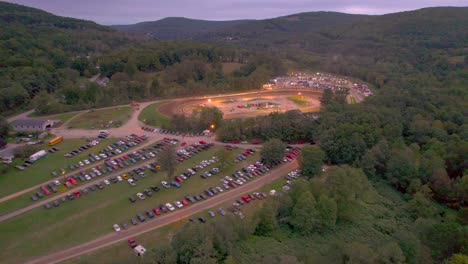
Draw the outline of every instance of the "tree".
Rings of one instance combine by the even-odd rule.
[[[172,240],[171,245],[177,254],[178,263],[182,263],[186,264],[193,263],[216,263],[216,253],[213,247],[213,231],[209,225],[186,224],[178,233],[177,231]]]
[[[276,214],[275,210],[270,203],[267,203],[260,211],[258,214],[259,221],[256,227],[255,234],[260,236],[264,236],[268,234],[268,233],[277,229],[278,228],[278,224],[276,218]]]
[[[282,160],[284,155],[285,147],[285,145],[281,140],[277,139],[270,139],[263,144],[263,147],[261,151],[261,156],[265,161],[266,164],[271,165]]]
[[[317,218],[320,229],[323,230],[333,229],[335,226],[337,218],[337,205],[333,198],[328,197],[324,195],[321,195],[318,200],[316,207],[317,213]]]
[[[323,93],[322,94],[322,98],[321,96],[320,101],[322,106],[326,106],[331,104],[333,100],[333,91],[330,89],[324,89]]]
[[[323,160],[325,159],[325,153],[321,150],[319,146],[307,146],[303,147],[299,156],[298,161],[301,167],[302,175],[309,179],[316,175],[320,175],[322,171]]]
[[[231,165],[231,164],[234,159],[233,160],[233,155],[234,155],[232,151],[230,151],[223,149],[218,150],[215,155],[218,159],[218,163],[220,168],[223,169]]]
[[[170,245],[164,245],[154,248],[145,254],[147,255],[143,258],[144,262],[144,263],[151,264],[157,264],[176,263],[177,261],[177,256],[175,252]]]
[[[0,115],[0,138],[3,138],[7,136],[9,132],[10,128],[10,127],[6,118]]]
[[[369,189],[369,183],[365,175],[361,169],[352,168],[346,165],[345,166],[331,167],[326,173],[326,180],[325,185],[329,191],[331,197],[336,201],[338,210],[338,217],[342,220],[349,221],[354,217],[357,206]]]
[[[222,125],[223,113],[219,108],[215,107],[202,107],[202,108],[199,114],[199,121],[198,128],[202,130],[207,129],[214,130],[221,126]]]
[[[159,160],[161,168],[166,171],[168,179],[169,177],[170,179],[174,175],[177,163],[177,158],[175,146],[171,145],[165,148],[164,148],[159,157]]]
[[[310,234],[314,231],[317,226],[317,222],[315,217],[316,215],[316,203],[315,199],[312,194],[308,191],[302,193],[299,197],[299,199],[296,203],[293,208],[290,222],[293,227],[298,232],[304,235]]]
[[[468,262],[468,256],[463,254],[454,254],[449,258],[444,261],[444,264],[467,264]]]

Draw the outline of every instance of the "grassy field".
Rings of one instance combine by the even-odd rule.
[[[69,123],[68,126],[74,128],[91,129],[106,128],[107,126],[112,127],[117,127],[122,125],[131,117],[131,113],[133,109],[131,106],[122,106],[124,107],[110,108],[111,109],[92,110],[86,113],[81,115]]]
[[[238,63],[222,63],[223,74],[228,75],[230,74],[241,67],[244,64]]]
[[[157,127],[164,127],[169,125],[170,121],[170,117],[167,116],[160,113],[157,109],[161,104],[166,103],[164,102],[158,102],[150,105],[143,109],[140,113],[138,117],[138,120],[150,126]]]
[[[304,101],[304,97],[299,95],[295,95],[291,96],[288,96],[287,99],[293,102],[298,106],[303,107],[308,106],[308,103],[305,99]]]
[[[51,172],[54,171],[59,172],[60,168],[65,168],[68,173],[68,166],[76,163],[80,160],[85,159],[89,153],[94,152],[96,153],[117,139],[104,139],[100,144],[81,153],[71,158],[64,157],[64,154],[86,143],[86,140],[82,139],[66,139],[55,146],[60,150],[52,154],[50,152],[46,157],[35,162],[31,167],[27,168],[23,171],[20,171],[10,166],[7,171],[0,176],[0,198],[5,196],[46,181],[52,179]],[[44,144],[44,150],[48,150],[50,147]],[[0,208],[4,205],[3,204],[0,204]],[[20,161],[14,160],[18,163]]]
[[[129,247],[127,242],[123,241],[112,246],[101,249],[95,252],[65,261],[64,264],[76,264],[99,263],[123,263],[128,264],[133,263],[137,263],[139,259]],[[146,233],[134,238],[147,249],[154,248],[168,244],[175,233],[187,223],[188,219],[186,218],[180,221]],[[265,200],[257,200],[254,202],[243,206],[242,210],[247,219],[253,216],[256,211],[262,206]],[[196,219],[200,216],[204,216],[208,221],[211,217],[206,213],[210,210],[215,211],[219,208],[224,208],[227,213],[227,217],[232,217],[240,221],[242,221],[226,209],[231,206],[232,200],[214,208],[208,209],[201,213],[191,216]],[[279,190],[286,180],[283,179],[278,179],[260,189],[260,190],[268,193],[269,190],[274,189]],[[213,221],[221,217],[218,213]]]
[[[66,113],[58,115],[52,116],[49,117],[52,119],[57,119],[61,121],[63,122],[61,123],[65,123],[72,118],[78,114],[78,113],[74,112],[76,113]]]
[[[88,241],[99,236],[113,231],[111,226],[115,223],[129,223],[130,218],[135,217],[136,213],[150,209],[162,203],[169,202],[180,199],[188,193],[200,193],[208,187],[219,185],[219,178],[232,171],[241,164],[232,165],[217,175],[204,180],[197,175],[186,181],[180,189],[163,189],[151,197],[144,200],[139,200],[133,204],[128,201],[128,197],[154,184],[160,185],[160,181],[166,178],[163,171],[155,174],[149,172],[147,177],[139,180],[136,187],[132,187],[124,182],[113,184],[101,191],[92,192],[83,197],[49,210],[40,207],[14,218],[0,223],[0,231],[2,238],[0,245],[4,249],[0,255],[2,260],[14,263],[19,263],[33,256],[41,255]],[[178,166],[177,173],[181,172],[205,159],[212,157],[220,148],[216,148],[201,153]],[[252,161],[256,158],[251,157],[247,162]],[[41,243],[36,242],[40,237]]]

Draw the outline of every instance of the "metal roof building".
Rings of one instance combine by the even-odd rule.
[[[49,128],[51,128],[54,124],[54,120],[51,120],[43,118],[30,118],[26,119],[23,119],[13,120],[12,125],[15,131],[26,131],[30,132],[35,131],[45,131]]]

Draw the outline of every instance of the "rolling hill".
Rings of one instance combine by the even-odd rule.
[[[157,21],[145,22],[129,25],[116,25],[111,27],[119,30],[134,33],[144,34],[155,39],[166,40],[183,40],[192,39],[194,36],[212,31],[221,30],[236,26],[247,22],[251,20],[216,21],[212,21],[191,19],[180,17],[169,17]]]

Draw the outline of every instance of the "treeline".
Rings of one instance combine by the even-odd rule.
[[[430,263],[433,256],[437,262],[454,253],[459,253],[466,242],[464,237],[467,233],[457,219],[432,215],[428,218],[419,218],[420,205],[416,203],[405,203],[397,196],[383,197],[379,192],[388,192],[385,186],[379,186],[379,190],[373,187],[362,170],[345,166],[337,166],[310,181],[300,180],[293,185],[290,193],[268,198],[254,216],[241,219],[231,214],[211,219],[206,224],[196,223],[189,223],[176,233],[169,244],[149,251],[145,257],[147,263],[318,263]],[[255,205],[263,202],[254,200]],[[431,249],[435,255],[430,255]],[[418,222],[413,221],[418,218]]]
[[[35,86],[28,87],[29,79],[23,76],[20,80],[4,80],[3,92],[0,96],[0,110],[5,111],[28,104],[34,107],[39,114],[48,114],[74,110],[86,109],[128,103],[129,100],[147,100],[151,98],[196,95],[257,88],[272,76],[283,73],[284,69],[281,62],[270,56],[264,55],[255,55],[237,50],[215,48],[209,45],[190,43],[153,43],[133,45],[96,58],[76,58],[69,68],[56,69],[53,73],[41,69],[38,73],[31,72],[29,78],[36,75],[43,82],[39,85],[47,89],[39,88]],[[233,62],[242,63],[241,67],[233,72],[225,73],[222,65],[226,62]],[[101,73],[101,78],[108,76],[110,81],[104,85],[89,81],[88,76]]]
[[[98,25],[93,22],[55,16],[40,10],[9,3],[1,2],[0,7],[0,58],[0,113],[11,113],[27,106],[35,96],[41,92],[52,94],[63,88],[76,83],[74,72],[69,76],[71,69],[79,71],[81,76],[91,76],[97,72],[95,65],[88,64],[85,68],[80,65],[82,61],[92,61],[94,57],[113,48],[128,44],[132,39],[107,27]]]
[[[257,54],[238,48],[219,47],[214,45],[186,42],[160,42],[143,40],[88,21],[60,17],[35,9],[8,3],[0,3],[0,25],[3,30],[0,33],[0,111],[4,116],[28,108],[41,106],[46,97],[49,104],[37,110],[41,114],[45,114],[125,103],[132,99],[141,100],[164,96],[192,95],[206,93],[258,88],[267,80],[276,75],[284,73],[285,69],[281,60],[273,56]],[[223,63],[240,63],[242,67],[234,72],[224,71]],[[100,74],[99,87],[89,79]],[[103,77],[109,78],[110,82],[104,85]]]

